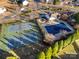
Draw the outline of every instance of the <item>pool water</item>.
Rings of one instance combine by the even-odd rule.
[[[71,31],[64,23],[60,23],[58,24],[45,26],[45,30],[46,29],[48,33],[52,34],[56,34],[60,32],[62,30],[66,30],[64,31],[70,32]]]

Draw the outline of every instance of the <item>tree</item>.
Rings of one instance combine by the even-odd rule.
[[[73,35],[69,36],[65,41],[64,39],[64,47],[65,47],[70,44],[73,38]]]
[[[78,24],[79,22],[79,13],[74,14],[73,16]]]
[[[52,55],[52,48],[50,46],[45,52],[46,56],[46,59],[51,59]]]
[[[59,57],[58,54],[58,49],[59,47],[58,42],[55,42],[55,44],[53,44],[52,49],[52,56]]]
[[[57,43],[59,44],[58,49],[59,47],[58,51],[59,49],[58,53],[59,52],[63,49],[63,44],[64,44],[63,40],[61,40]]]
[[[42,52],[38,54],[37,59],[45,59],[45,54],[46,53]]]

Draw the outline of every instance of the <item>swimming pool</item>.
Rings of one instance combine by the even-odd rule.
[[[55,20],[57,21],[51,20],[47,21],[49,22],[41,23],[37,20],[37,22],[39,26],[42,31],[43,35],[44,33],[44,39],[43,40],[45,43],[52,44],[54,41],[61,40],[63,36],[63,38],[67,37],[67,35],[69,35],[75,32],[74,31],[74,30],[68,23],[61,20]],[[39,20],[40,20],[40,19],[39,18]]]

